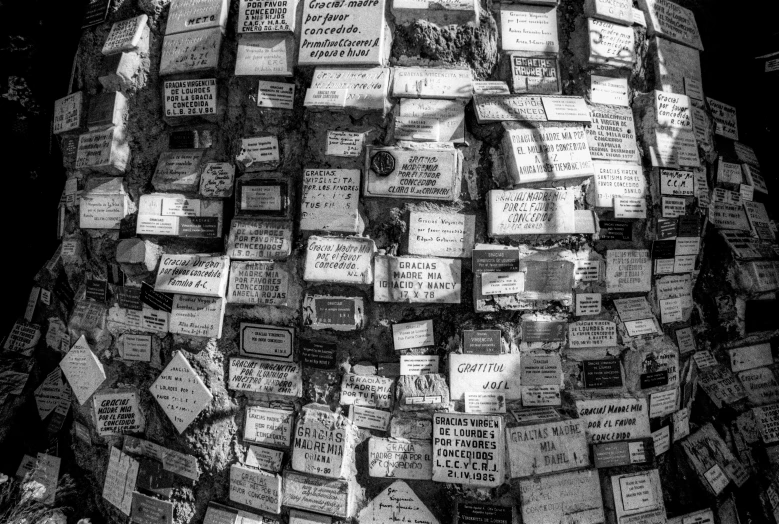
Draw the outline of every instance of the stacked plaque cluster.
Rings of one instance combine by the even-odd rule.
[[[547,0],[508,2],[384,0],[114,0],[108,21],[85,28],[76,60],[73,92],[56,103],[53,125],[68,173],[58,224],[61,246],[38,275],[25,316],[7,338],[3,348],[29,358],[35,349],[62,359],[34,392],[51,437],[70,429],[78,463],[91,476],[95,502],[110,522],[162,523],[359,523],[628,524],[735,522],[779,516],[779,481],[771,472],[779,457],[779,395],[771,339],[776,332],[779,267],[775,225],[766,212],[768,189],[753,149],[739,141],[735,108],[704,96],[700,67],[701,40],[692,11],[667,0]],[[43,453],[20,466],[50,488],[56,484],[59,457]],[[4,374],[21,395],[29,369]]]

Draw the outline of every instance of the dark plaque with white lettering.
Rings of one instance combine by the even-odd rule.
[[[500,354],[501,350],[501,330],[465,330],[463,333],[463,353],[470,354]]]
[[[317,342],[303,340],[301,343],[301,360],[304,366],[309,368],[326,369],[332,369],[336,367],[336,363],[337,343]]]
[[[274,179],[261,179],[251,178],[247,180],[242,180],[245,176],[236,179],[235,215],[244,216],[279,217],[286,217],[288,210],[288,185],[286,181]]]
[[[652,438],[647,438],[643,439],[637,439],[614,442],[608,442],[593,444],[593,452],[594,464],[596,468],[618,467],[638,464],[651,463],[654,459],[654,447]]]
[[[153,287],[147,283],[143,282],[141,288],[140,301],[154,309],[170,313],[172,310],[173,298],[173,294],[159,292],[155,291]]]
[[[603,360],[591,360],[583,361],[583,374],[582,378],[585,388],[592,389],[600,389],[617,388],[622,387],[623,383],[620,361],[617,359],[605,359]]]
[[[522,320],[522,340],[525,342],[536,342],[559,341],[564,340],[567,327],[567,322],[563,321],[542,321]]]
[[[777,320],[779,317],[779,300],[774,299],[772,300],[750,300],[746,301],[745,316],[745,329],[746,333],[751,333],[763,331],[774,330],[777,328]]]
[[[662,218],[658,217],[656,220],[656,236],[658,240],[662,240],[674,238],[677,234],[677,220],[672,218]]]
[[[110,4],[110,0],[89,0],[86,9],[82,25],[82,29],[95,25],[103,23],[106,20]]]
[[[135,214],[128,215],[121,219],[120,224],[119,235],[119,239],[124,239],[133,238],[136,236],[137,224],[137,213],[133,213]]]
[[[64,167],[69,167],[73,165],[77,155],[79,136],[63,136],[61,140],[60,146],[62,154],[63,162]]]
[[[172,131],[169,136],[169,149],[197,149],[197,132],[194,130],[179,130],[177,131]]]
[[[640,385],[641,389],[647,389],[655,387],[664,386],[668,384],[668,370],[661,370],[659,371],[645,373],[640,375]]]
[[[107,298],[107,292],[108,284],[106,280],[89,278],[86,281],[86,298],[97,301],[101,303],[105,303]]]
[[[136,486],[139,491],[144,492],[151,492],[162,496],[168,498],[172,495],[173,479],[173,473],[164,469],[161,461],[146,457],[139,457],[139,466]]]
[[[661,259],[673,259],[675,256],[675,250],[676,240],[666,240],[656,241],[658,240],[652,242],[652,260]]]
[[[220,237],[218,227],[219,219],[215,216],[208,216],[204,217],[179,217],[179,236],[183,237],[204,238],[215,238]]]
[[[55,295],[69,311],[73,309],[75,293],[70,286],[66,276],[65,271],[61,271],[58,276],[53,289]]]
[[[515,272],[519,271],[519,262],[518,251],[514,249],[504,250],[499,250],[473,250],[472,253],[473,262],[472,267],[473,273],[494,272]]]
[[[632,223],[630,222],[615,220],[600,220],[599,223],[600,230],[599,235],[599,239],[604,240],[619,240],[628,241],[632,240]]]
[[[700,236],[700,223],[698,215],[683,215],[678,217],[677,216],[678,226],[678,237],[696,237]]]
[[[487,504],[459,502],[458,500],[457,507],[457,516],[455,524],[512,524],[513,520],[512,506],[499,506]]]
[[[142,311],[141,292],[141,288],[124,286],[116,289],[116,295],[117,302],[120,308]]]

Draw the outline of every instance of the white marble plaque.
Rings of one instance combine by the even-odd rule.
[[[267,81],[260,80],[258,84],[257,106],[262,107],[285,109],[293,109],[294,105],[295,93],[296,85],[291,83]],[[264,0],[269,2],[275,0]]]
[[[291,464],[292,468],[298,471],[331,478],[348,478],[354,466],[354,449],[357,429],[348,418],[325,409],[314,408],[310,409],[304,408],[297,421],[293,443]]]
[[[635,60],[635,39],[632,27],[628,27],[611,23],[606,21],[588,18],[589,38],[589,63],[620,67],[631,67]]]
[[[350,417],[357,427],[385,432],[387,431],[390,424],[391,412],[352,404],[349,408]]]
[[[260,406],[247,406],[245,416],[243,438],[247,441],[272,447],[283,448],[291,445],[295,412],[278,409],[267,408]]]
[[[343,238],[311,236],[308,240],[306,253],[304,274],[303,279],[308,282],[327,282],[364,285],[373,284],[373,257],[376,250],[373,240],[360,238]]]
[[[575,312],[576,316],[587,316],[600,314],[601,310],[602,297],[600,293],[576,293]]]
[[[734,140],[738,140],[738,130],[736,108],[724,103],[711,98],[707,96],[707,101],[710,108],[716,124],[715,130],[715,134]]]
[[[344,518],[352,516],[354,495],[352,486],[348,481],[322,478],[298,473],[288,470],[284,472],[284,487],[283,506],[308,510]]]
[[[243,261],[232,261],[230,270],[228,291],[226,297],[228,302],[233,303],[275,306],[287,306],[288,300],[289,274],[283,265],[273,262]]]
[[[83,405],[105,380],[106,376],[103,365],[90,348],[83,334],[59,363],[62,371],[73,391],[79,404]]]
[[[144,432],[145,422],[138,403],[138,394],[134,391],[118,391],[107,393],[96,393],[93,398],[93,402],[97,433],[102,436],[108,436]]]
[[[314,73],[311,86],[307,91],[304,106],[335,110],[351,109],[369,111],[380,111],[385,114],[389,107],[388,94],[391,72],[389,68],[378,67],[363,69],[337,69],[317,68]]]
[[[234,463],[230,469],[229,500],[271,513],[279,514],[281,510],[282,479],[280,475],[238,465]]]
[[[611,249],[607,251],[606,274],[607,293],[646,292],[651,290],[652,261],[648,250]]]
[[[295,328],[276,326],[268,326],[261,324],[253,324],[242,322],[241,327],[240,350],[241,356],[262,358],[268,360],[277,360],[283,362],[292,362],[295,333]]]
[[[137,51],[149,16],[143,14],[136,17],[120,21],[113,24],[104,44],[101,51],[103,55],[111,55],[123,52]]]
[[[371,477],[422,480],[432,480],[432,459],[433,453],[431,441],[389,439],[373,437],[369,441],[369,473]]]
[[[478,414],[495,414],[506,413],[506,401],[505,397],[502,393],[484,392],[466,392],[464,395],[464,409],[465,413]],[[559,397],[559,389],[558,394]]]
[[[228,387],[232,390],[266,394],[288,397],[299,397],[302,391],[301,365],[294,363],[283,363],[244,358],[230,358]]]
[[[358,375],[350,373],[345,373],[342,380],[341,389],[340,403],[344,405],[356,405],[380,408],[390,408],[392,401],[392,387],[394,383],[394,379],[371,375]]]
[[[645,199],[634,199],[622,197],[614,197],[614,217],[620,219],[645,219],[647,216],[647,204]]]
[[[361,234],[363,228],[359,212],[360,174],[360,169],[306,169],[304,173],[302,191],[300,220],[299,224],[301,231],[323,231],[336,233]]]
[[[535,425],[506,428],[506,440],[510,474],[510,478],[521,478],[590,466],[589,451],[583,422],[578,419]]]
[[[599,477],[597,469],[569,472],[520,480],[519,485],[523,524],[548,524],[552,522],[570,524],[601,524],[605,522]]]
[[[633,4],[632,0],[587,0],[585,3],[585,13],[590,16],[607,20],[629,26],[634,23]]]
[[[400,104],[399,117],[419,119],[435,122],[438,130],[438,141],[460,143],[464,142],[465,115],[464,110],[467,101],[462,99],[449,100],[435,99],[401,99]]]
[[[222,38],[222,30],[218,27],[165,36],[162,47],[159,71],[161,76],[185,73],[193,73],[212,70],[216,69],[218,64]]]
[[[511,7],[502,7],[500,11],[501,39],[501,47],[503,51],[527,51],[557,53],[559,51],[557,17],[557,8],[545,6],[512,5]]]
[[[224,30],[229,8],[229,0],[178,0],[172,3],[168,15],[165,35],[168,35],[202,29],[217,28]]]
[[[83,101],[83,91],[78,91],[55,101],[52,133],[59,134],[79,128],[82,122],[84,114]]]
[[[496,122],[512,121],[523,122],[544,122],[548,120],[543,106],[542,97],[533,95],[480,95],[474,97],[474,109],[476,113],[478,123],[482,124]]]
[[[57,367],[49,374],[35,391],[34,395],[39,416],[42,421],[50,414],[56,410],[60,412],[69,410],[71,400],[71,389],[69,385],[64,382],[61,368]]]
[[[493,392],[503,394],[507,400],[521,399],[520,380],[520,353],[493,355],[483,355],[452,353],[449,356],[449,371],[450,399],[455,400],[464,400],[465,392]]]
[[[437,355],[401,355],[400,360],[400,375],[413,375],[415,376],[431,374],[437,374],[439,371],[439,363],[440,357]]]
[[[292,76],[294,63],[294,38],[290,35],[276,35],[253,34],[239,36],[236,58],[235,76]]]
[[[394,349],[398,351],[402,350],[428,346],[432,346],[435,344],[434,339],[433,320],[418,321],[396,324],[392,326]]]
[[[278,163],[280,158],[278,140],[276,136],[264,136],[260,137],[244,138],[241,141],[241,149],[236,157],[236,161],[244,166],[245,170],[250,171],[263,170],[268,166],[272,166]],[[241,207],[245,207],[243,203]]]
[[[587,439],[589,443],[616,441],[647,437],[651,436],[647,403],[646,398],[632,399],[615,398],[613,399],[587,400],[577,400],[576,405],[578,416],[583,419],[586,424]]]
[[[729,229],[745,231],[752,231],[743,205],[733,205],[715,201],[710,208],[710,214],[709,218],[711,223],[719,229],[727,230]]]
[[[197,79],[193,80],[164,81],[164,104],[166,117],[186,117],[216,115],[217,94],[216,79]]]
[[[574,201],[574,193],[568,190],[546,189],[535,190],[527,189],[518,189],[516,190],[491,190],[488,199],[489,222],[488,229],[490,236],[495,237],[530,234],[562,234],[575,232]]]
[[[520,123],[506,129],[503,139],[502,146],[509,174],[512,178],[515,184],[546,181],[552,181],[589,176],[594,173],[587,135],[582,126],[537,127],[527,127]]]
[[[656,123],[661,126],[683,129],[692,130],[692,124],[690,112],[690,100],[686,95],[662,92],[664,91],[654,90],[654,106]]]
[[[139,462],[128,455],[121,452],[118,448],[111,446],[102,495],[106,500],[123,513],[128,516],[130,515],[132,498],[132,493],[135,489],[139,466]]]
[[[591,120],[590,112],[583,98],[576,96],[542,96],[542,103],[548,120],[552,121],[575,122],[582,122],[589,123]]]
[[[118,194],[116,195],[106,195],[84,196],[80,199],[79,212],[79,227],[82,229],[111,229],[116,230],[120,229],[120,223],[127,213],[127,196]]]
[[[238,33],[293,32],[295,28],[297,0],[240,0],[238,15]]]
[[[702,51],[703,47],[693,12],[682,6],[669,0],[638,0],[639,6],[648,16],[648,32],[649,36],[658,35]]]
[[[660,187],[662,195],[685,196],[694,196],[694,174],[692,171],[674,170],[660,169]]]
[[[658,469],[648,471],[631,473],[611,476],[611,483],[618,523],[625,524],[635,521],[626,517],[638,514],[642,515],[646,522],[664,522],[666,518],[663,502],[662,489]],[[659,512],[653,516],[653,512]]]
[[[112,127],[108,129],[79,134],[75,163],[75,169],[104,172],[114,175],[123,175],[130,157],[130,148],[126,142],[124,130],[117,127]]]
[[[605,320],[583,320],[568,324],[569,346],[571,348],[604,347],[617,345],[616,328],[616,323]]]
[[[629,106],[627,78],[620,77],[616,78],[595,75],[591,75],[591,89],[590,96],[592,104],[597,104],[616,105],[625,107]]]
[[[392,93],[392,97],[403,98],[462,99],[470,100],[473,92],[471,69],[451,69],[435,68],[399,67],[394,69]]]
[[[249,445],[245,459],[245,464],[253,468],[257,468],[276,473],[280,472],[284,454],[283,451],[251,445]]]
[[[380,147],[368,146],[365,158],[365,181],[362,194],[367,197],[405,198],[409,199],[455,201],[459,195],[462,165],[459,152],[453,148],[443,148],[436,145],[432,148],[419,147]]]
[[[155,284],[155,291],[171,293],[216,297],[224,297],[227,284],[229,268],[229,258],[224,256],[190,255],[163,255],[160,260],[159,269]]]
[[[258,219],[233,219],[228,237],[226,254],[233,260],[279,260],[287,258],[291,250],[292,233],[291,224],[287,222]]]
[[[309,2],[304,4],[303,23],[300,40],[298,64],[302,66],[309,65],[382,65],[385,60],[385,0],[338,0],[334,2]]]
[[[773,359],[771,347],[770,343],[764,343],[755,345],[729,349],[728,354],[730,359],[731,371],[738,372],[748,370],[754,368],[773,364]]]
[[[412,522],[416,524],[440,524],[436,518],[407,484],[399,480],[389,486],[372,500],[359,512],[358,521],[362,524],[390,524]]]
[[[409,218],[408,243],[408,253],[415,255],[424,255],[457,258],[469,258],[474,245],[475,225],[475,215],[448,214],[412,211]]]
[[[213,396],[181,351],[176,351],[172,359],[149,389],[180,435],[190,425],[203,409],[211,403]]]
[[[638,198],[644,198],[646,191],[646,180],[640,165],[634,164],[627,164],[612,162],[594,162],[595,172],[591,193],[587,196],[594,196],[595,206],[600,207],[613,207],[615,197]]]
[[[387,278],[382,281],[377,276],[375,288],[386,284],[388,295],[384,301],[416,303],[461,303],[461,261],[457,259],[427,258],[395,257],[389,257],[387,271]]]
[[[327,144],[326,155],[330,156],[345,157],[359,157],[362,153],[365,140],[365,133],[357,133],[345,131],[341,131],[329,130],[327,134]]]
[[[590,106],[592,125],[586,128],[590,154],[592,159],[638,163],[638,152],[636,142],[636,134],[632,110],[618,107]]]
[[[196,337],[221,338],[226,299],[222,298],[175,294],[173,298],[173,304],[169,320],[169,329],[171,333]]]
[[[504,424],[502,416],[476,415],[467,415],[452,413],[433,413],[433,481],[471,486],[494,487],[501,485],[504,480]],[[467,449],[479,449],[480,453],[462,453]]]
[[[206,197],[217,198],[226,198],[232,196],[234,179],[235,168],[232,164],[224,162],[210,162],[205,165],[200,178],[200,194]]]

